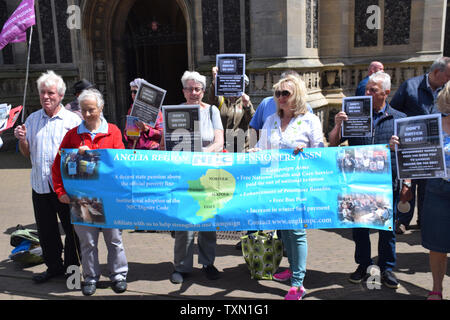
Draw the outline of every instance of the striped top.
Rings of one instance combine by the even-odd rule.
[[[60,145],[66,133],[72,128],[77,126],[81,123],[81,119],[74,113],[67,110],[62,106],[60,110],[56,115],[51,118],[47,115],[43,109],[33,112],[27,119],[25,123],[27,131],[27,140],[29,144],[30,155],[32,167],[31,176],[31,185],[33,190],[38,194],[51,193],[49,185],[52,185],[51,168],[55,157],[58,151]]]

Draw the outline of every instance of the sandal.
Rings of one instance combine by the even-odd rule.
[[[428,293],[427,301],[428,300],[442,300],[442,294],[443,293],[439,292],[432,291]]]

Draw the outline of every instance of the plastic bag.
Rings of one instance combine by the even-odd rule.
[[[277,238],[276,233],[272,232],[267,233],[259,231],[252,234],[241,237],[242,249],[243,255],[251,274],[251,279],[264,280],[272,280],[273,275],[277,270],[281,262],[283,255],[283,245],[281,240]]]

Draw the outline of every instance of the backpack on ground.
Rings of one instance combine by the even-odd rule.
[[[38,234],[36,230],[26,228],[21,225],[17,225],[16,230],[11,235],[10,239],[10,243],[14,248],[9,256],[10,259],[23,265],[34,265],[39,264],[44,262],[42,254],[42,249],[40,245]]]

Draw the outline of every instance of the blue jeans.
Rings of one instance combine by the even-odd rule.
[[[389,231],[379,230],[378,251],[378,262],[377,264],[382,272],[386,270],[391,270],[395,267],[396,261],[396,255],[395,246],[396,240],[394,231]],[[355,260],[357,264],[367,267],[374,264],[371,255],[371,246],[369,234],[369,229],[365,228],[353,228],[353,239],[355,243]]]
[[[379,230],[378,249],[378,262],[377,264],[381,272],[388,270],[392,270],[396,264],[396,236],[394,230],[389,231]],[[369,266],[374,264],[371,255],[370,229],[366,228],[352,228],[353,239],[355,243],[355,261],[357,264],[367,268]],[[395,220],[397,210],[398,192],[394,191],[393,207],[394,219]]]
[[[307,247],[307,240],[306,233],[304,229],[299,229],[297,230],[281,230],[281,234],[283,243],[287,253],[290,269],[292,272],[291,285],[297,287],[301,287],[306,273]]]

